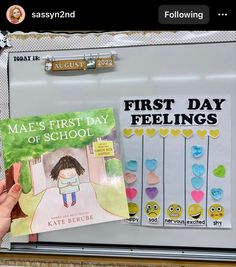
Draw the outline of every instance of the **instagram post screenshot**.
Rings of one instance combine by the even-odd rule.
[[[0,266],[23,266],[62,267],[66,266],[109,267],[155,267],[205,267],[236,266],[236,40],[236,11],[233,3],[225,1],[218,4],[212,1],[153,1],[71,2],[9,1],[1,0],[0,5]]]

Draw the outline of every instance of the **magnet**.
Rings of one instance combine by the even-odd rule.
[[[127,184],[131,184],[135,182],[137,180],[137,176],[134,174],[127,172],[124,174],[124,179]]]
[[[178,204],[172,203],[174,204],[170,204],[167,210],[167,214],[170,219],[172,220],[176,220],[182,217],[183,210],[181,206]]]
[[[204,211],[201,205],[197,204],[193,204],[189,206],[188,211],[188,215],[190,219],[198,220],[199,219],[203,216]]]
[[[204,179],[201,177],[194,177],[191,179],[191,183],[195,190],[196,189],[198,190],[201,189],[201,187],[202,187],[204,183]]]
[[[155,170],[157,167],[157,163],[158,163],[156,159],[149,159],[145,160],[145,165],[148,171],[149,170],[151,172],[155,171]]]
[[[192,167],[193,174],[198,177],[202,176],[204,174],[205,170],[205,169],[204,165],[200,164],[193,164]]]
[[[155,174],[154,172],[150,172],[149,174],[148,172],[147,179],[147,183],[150,185],[154,185],[159,183],[160,181],[160,177]]]
[[[202,200],[204,196],[204,192],[200,190],[193,190],[191,193],[192,199],[196,202],[198,203],[202,201],[200,200]]]
[[[199,146],[192,146],[192,156],[195,158],[199,158],[203,156],[204,152],[204,151],[203,147]]]
[[[130,217],[134,217],[139,212],[139,208],[137,204],[133,202],[129,202],[128,204],[129,214]]]
[[[224,165],[219,165],[218,167],[213,170],[214,177],[215,176],[220,178],[224,178],[226,174],[226,171]]]
[[[129,160],[131,161],[127,161],[125,167],[126,165],[126,169],[130,171],[136,172],[137,170],[137,161],[135,160]]]
[[[154,199],[157,195],[158,193],[158,189],[155,187],[147,187],[145,190],[145,191],[147,195],[150,199]]]
[[[208,212],[208,213],[211,219],[214,220],[219,220],[223,218],[224,214],[224,207],[222,205],[218,204],[213,204],[209,207]]]
[[[221,200],[223,196],[223,189],[219,188],[212,188],[210,191],[210,193],[213,199],[216,200]]]
[[[138,191],[137,190],[136,188],[126,188],[126,194],[128,199],[132,201],[136,196]]]
[[[146,203],[145,207],[145,211],[148,217],[151,218],[156,218],[160,216],[161,209],[159,204],[158,203],[154,201],[149,201],[151,202]]]

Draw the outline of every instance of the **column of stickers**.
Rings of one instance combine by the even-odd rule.
[[[126,193],[128,202],[129,214],[130,217],[126,220],[126,222],[137,225],[137,224],[141,224],[142,212],[142,183],[143,155],[142,157],[143,129],[137,129],[133,131],[133,129],[123,129],[123,151],[125,161],[124,162],[124,176],[126,188]]]
[[[163,169],[164,159],[163,155],[164,151],[163,149],[164,141],[163,141],[167,134],[166,132],[165,137],[161,136],[162,133],[158,132],[153,128],[149,128],[145,130],[143,146],[143,200],[142,204],[143,208],[142,225],[151,226],[163,226],[163,197],[164,193],[163,188]]]
[[[186,195],[185,186],[185,168],[184,170],[185,162],[185,152],[184,148],[185,144],[185,138],[182,133],[181,129],[172,128],[174,129],[170,129],[169,134],[165,141],[165,196],[165,214],[164,225],[170,227],[185,227],[185,193]]]
[[[208,188],[207,187],[207,182],[208,178],[207,174],[208,166],[208,157],[207,134],[207,130],[203,129],[192,132],[192,135],[185,139],[186,162],[186,222],[187,226],[200,227],[206,227],[206,211],[207,199],[206,197]]]
[[[226,144],[222,142],[222,138],[218,129],[213,130],[209,130],[208,143],[210,152],[209,159],[209,167],[208,174],[209,178],[208,183],[208,201],[207,212],[208,216],[207,225],[210,227],[220,228],[224,226],[231,226],[229,217],[230,211],[230,198],[225,192],[229,191],[227,180],[229,179],[230,175],[230,170],[226,168],[226,164],[224,155],[222,155],[222,146],[225,146]]]

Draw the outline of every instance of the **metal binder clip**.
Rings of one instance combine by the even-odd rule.
[[[52,65],[53,57],[47,56],[46,55],[45,64],[44,70],[46,71],[50,71],[52,69]]]
[[[0,50],[6,47],[11,47],[11,45],[7,37],[8,32],[6,31],[0,31]]]
[[[92,55],[89,56],[91,57],[86,59],[87,69],[95,69],[96,67],[96,59],[92,57]]]

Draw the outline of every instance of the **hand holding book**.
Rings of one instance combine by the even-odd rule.
[[[11,235],[16,236],[62,229],[92,224],[125,219],[129,216],[120,155],[116,135],[114,111],[110,108],[79,112],[72,112],[1,120],[0,125],[7,187],[8,191],[14,184],[20,183],[22,187],[22,193],[19,201],[9,216],[8,228],[11,221]],[[32,139],[37,142],[32,143]]]
[[[3,238],[5,234],[9,231],[11,220],[11,213],[19,198],[21,193],[21,186],[18,184],[14,184],[8,192],[7,191],[6,186],[4,181],[0,181],[0,240]]]

